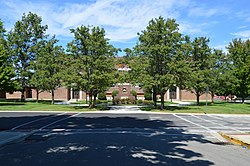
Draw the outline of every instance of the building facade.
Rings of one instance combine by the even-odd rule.
[[[118,84],[111,87],[106,91],[106,96],[107,100],[112,100],[112,93],[115,89],[119,92],[117,96],[114,98],[119,99],[131,98],[132,100],[136,98],[130,93],[133,90],[137,92],[137,100],[144,100],[144,93],[143,89],[138,86],[134,86],[128,83],[123,83],[125,84]],[[89,100],[88,95],[83,91],[75,90],[71,88],[61,87],[56,90],[55,91],[55,100],[66,101],[68,101]],[[165,101],[194,101],[197,99],[196,98],[195,94],[190,92],[186,90],[182,90],[177,87],[175,87],[170,91],[168,90],[164,96]],[[13,99],[19,99],[21,98],[21,94],[20,90],[12,93],[0,93],[0,98]],[[25,99],[30,100],[35,100],[37,95],[37,92],[35,88],[26,88],[25,93]],[[46,92],[43,92],[39,93],[39,100],[51,100],[52,97],[50,92],[44,91]],[[206,100],[206,96],[205,94],[201,96],[200,95],[200,100]],[[208,94],[208,100],[211,100],[211,96],[212,95]],[[160,99],[159,95],[157,99]]]

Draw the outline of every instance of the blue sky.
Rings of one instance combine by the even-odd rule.
[[[205,36],[210,38],[210,46],[214,48],[225,50],[225,48],[231,40],[235,38],[250,39],[250,12],[249,8],[250,4],[250,0],[0,0],[0,17],[3,22],[6,29],[10,31],[16,21],[21,19],[23,13],[34,12],[43,18],[43,23],[49,26],[47,33],[53,35],[55,34],[60,41],[60,44],[64,46],[74,38],[68,29],[75,28],[81,25],[87,25],[100,26],[105,28],[107,36],[112,44],[116,47],[124,49],[125,47],[132,48],[138,39],[137,32],[141,32],[148,24],[149,20],[161,16],[165,18],[172,18],[176,19],[181,33],[194,37]]]

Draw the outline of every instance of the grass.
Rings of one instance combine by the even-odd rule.
[[[38,103],[31,101],[26,102],[14,101],[0,101],[0,111],[90,111],[90,109],[86,106],[76,106],[62,105],[55,104],[53,105],[49,103],[51,102],[45,101],[39,101],[39,103]],[[95,109],[91,109],[91,111],[97,110]]]
[[[203,113],[205,112],[209,114],[250,114],[250,104],[248,103],[243,104],[239,103],[238,103],[217,102],[213,104],[209,102],[207,108],[204,102],[200,104],[202,105],[198,106],[170,106],[168,105],[172,103],[166,103],[165,109],[163,110],[158,109],[154,108],[151,106],[147,106],[140,108],[144,111],[160,112],[175,113]],[[59,105],[55,104],[55,105],[50,104],[50,101],[41,101],[37,103],[33,101],[24,102],[16,101],[0,101],[0,111],[87,111],[104,110],[108,109],[106,107],[101,105],[94,109],[90,109],[86,106],[79,106]]]
[[[243,104],[239,103],[233,103],[221,102],[217,102],[213,104],[212,103],[208,103],[208,106],[206,107],[205,103],[201,103],[200,106],[165,106],[164,110],[157,109],[152,107],[143,107],[142,110],[147,111],[163,112],[174,113],[199,113],[218,114],[250,114],[250,104],[248,103]]]

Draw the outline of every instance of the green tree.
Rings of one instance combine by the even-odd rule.
[[[13,79],[15,76],[15,74],[11,58],[8,53],[8,51],[7,42],[5,38],[6,37],[5,33],[6,31],[4,28],[3,23],[0,19],[0,92],[5,92],[14,91],[16,84],[16,83]]]
[[[114,101],[115,97],[116,96],[120,93],[119,92],[118,90],[114,90],[113,92],[112,90],[112,100],[114,105]]]
[[[165,20],[163,17],[159,17],[150,21],[146,29],[139,34],[139,42],[137,47],[138,51],[141,56],[146,56],[148,61],[144,61],[147,65],[145,68],[146,74],[147,86],[151,85],[153,96],[153,100],[156,107],[156,95],[160,93],[161,99],[161,109],[165,108],[164,107],[164,96],[168,89],[174,85],[178,84],[177,80],[181,80],[178,78],[185,78],[182,76],[178,76],[179,74],[183,75],[182,73],[176,72],[177,67],[181,62],[184,66],[186,63],[182,63],[184,59],[182,58],[181,49],[183,43],[185,43],[184,39],[178,30],[178,25],[174,19],[169,19]]]
[[[98,93],[105,91],[108,87],[112,86],[114,79],[114,74],[115,70],[114,66],[113,61],[114,56],[116,55],[118,50],[113,47],[113,46],[109,44],[108,39],[105,38],[105,31],[103,28],[95,27],[90,27],[82,26],[75,29],[71,29],[71,31],[74,35],[74,40],[68,44],[68,48],[69,56],[71,56],[70,69],[71,72],[70,79],[67,79],[68,85],[73,85],[79,89],[81,89],[88,93],[90,101],[89,104],[90,107],[94,107]],[[92,102],[92,97],[95,99]]]
[[[131,90],[130,93],[131,95],[135,97],[135,100],[137,100],[137,92],[135,90]]]
[[[33,66],[34,72],[35,72],[30,82],[39,90],[42,91],[47,91],[51,93],[52,97],[52,104],[54,104],[54,91],[59,87],[62,85],[62,78],[61,80],[62,75],[61,72],[63,68],[64,52],[63,48],[61,46],[57,45],[58,41],[55,37],[54,35],[50,40],[46,41],[41,41],[41,45],[38,53],[37,54],[37,58]]]
[[[232,64],[233,75],[235,76],[236,80],[234,88],[237,95],[242,98],[242,103],[244,103],[245,98],[249,95],[250,91],[250,53],[250,41],[249,39],[245,41],[244,41],[240,39],[234,39],[229,45],[227,48],[229,51],[229,58]]]
[[[13,79],[15,76],[15,74],[13,66],[9,56],[7,52],[4,48],[3,44],[0,43],[0,92],[9,92],[14,91],[16,84],[16,83]]]
[[[30,69],[30,64],[36,59],[36,55],[37,51],[35,50],[37,43],[45,37],[46,37],[45,32],[47,28],[47,25],[43,26],[41,25],[42,21],[41,17],[33,13],[29,12],[26,16],[24,13],[21,20],[16,22],[14,27],[10,32],[8,35],[8,43],[10,47],[10,53],[14,62],[15,70],[17,77],[17,81],[19,82],[21,91],[21,100],[24,100],[24,97],[25,87],[29,86],[29,81],[32,75],[32,71]]]
[[[210,59],[211,65],[210,71],[208,79],[209,79],[208,84],[209,89],[212,99],[212,103],[214,103],[214,97],[216,93],[216,95],[225,96],[225,98],[226,100],[226,96],[232,95],[234,93],[233,90],[235,79],[233,75],[232,76],[232,71],[231,69],[232,65],[229,60],[227,55],[221,50],[214,49],[213,51]]]
[[[193,42],[192,43],[191,60],[190,58],[191,64],[191,69],[192,73],[190,76],[190,80],[187,86],[190,91],[196,95],[197,103],[198,106],[199,104],[199,99],[201,95],[205,93],[209,78],[211,64],[210,59],[211,61],[211,50],[209,47],[209,39],[205,37],[198,37],[200,38],[195,38]]]

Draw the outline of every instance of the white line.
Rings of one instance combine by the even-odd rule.
[[[59,122],[70,118],[72,117],[79,116],[77,115],[82,114],[82,112],[75,114],[65,118],[60,119],[51,123],[44,126],[37,130],[41,130],[47,127]]]
[[[32,123],[46,119],[47,119],[57,116],[63,115],[67,113],[68,112],[64,112],[64,113],[57,114],[52,116],[42,118],[31,121],[17,126],[11,129],[12,130],[14,130],[21,127]]]
[[[218,125],[226,129],[230,129],[235,131],[240,132],[242,133],[243,132],[232,127],[228,127],[218,123],[208,120],[198,117],[194,115],[190,115],[198,119],[200,119],[207,122],[217,125]]]
[[[179,116],[175,114],[172,114],[175,116],[185,121],[200,127],[201,128],[205,129],[209,131],[214,132],[214,131],[207,127],[201,125],[193,122],[184,118]]]
[[[175,116],[185,121],[200,127],[204,129],[205,129],[210,132],[210,134],[220,141],[221,142],[227,142],[227,140],[226,140],[215,131],[209,128],[193,122],[186,119],[175,114],[172,114]]]
[[[207,116],[211,117],[212,118],[220,120],[225,120],[222,118],[216,117],[212,115],[207,114]]]

